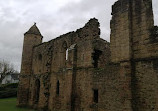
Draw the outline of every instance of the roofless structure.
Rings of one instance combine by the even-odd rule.
[[[45,111],[158,111],[158,39],[157,28],[154,24],[152,6],[152,0],[118,0],[112,7],[112,18],[110,23],[111,30],[110,39],[110,43],[100,38],[100,29],[98,20],[94,18],[89,20],[89,22],[85,24],[85,26],[73,32],[68,33],[44,43],[41,42],[43,37],[35,23],[24,35],[24,40],[22,58],[21,72],[18,95],[17,105],[23,107],[25,106]]]

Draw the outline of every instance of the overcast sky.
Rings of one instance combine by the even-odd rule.
[[[110,37],[110,29],[111,9],[111,5],[117,0],[0,0],[0,59],[3,60],[1,59],[7,60],[14,64],[16,69],[20,69],[22,50],[23,38],[23,34],[36,22],[41,32],[44,37],[43,41],[47,41],[52,39],[67,32],[76,30],[77,29],[83,27],[86,22],[91,18],[95,17],[100,20],[99,21],[101,26],[101,37],[109,41]],[[158,24],[158,0],[153,0],[154,7],[155,20],[155,24]]]

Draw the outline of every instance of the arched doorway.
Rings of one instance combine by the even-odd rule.
[[[34,102],[36,105],[39,101],[40,88],[40,80],[38,78],[35,82],[34,97]]]

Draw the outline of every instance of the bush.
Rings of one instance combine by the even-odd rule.
[[[7,89],[3,91],[0,91],[0,98],[4,98],[15,97],[17,96],[17,88],[9,88],[11,89]]]
[[[0,86],[0,90],[2,87],[2,89],[9,88],[17,88],[18,87],[18,83],[11,83],[9,84],[5,84]]]
[[[0,98],[5,98],[12,97],[16,97],[17,95],[17,91],[18,83],[11,83],[13,84],[9,84],[1,85],[0,88]]]

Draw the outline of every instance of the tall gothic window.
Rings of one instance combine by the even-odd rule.
[[[68,60],[68,49],[66,41],[64,41],[62,47],[62,52],[61,50],[62,54],[61,54],[62,56],[61,61],[62,59],[62,64],[65,65],[66,63],[67,58]]]
[[[68,48],[66,51],[66,60],[68,60]]]

